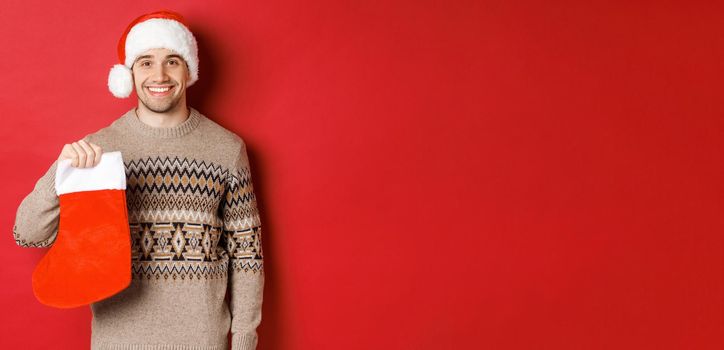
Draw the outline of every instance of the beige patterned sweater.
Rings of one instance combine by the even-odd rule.
[[[256,328],[260,324],[264,277],[260,222],[245,143],[241,138],[190,107],[190,115],[182,124],[165,128],[153,127],[139,120],[134,107],[109,125],[83,138],[101,146],[104,152],[121,151],[126,171],[126,194],[132,250],[132,284],[118,294],[92,304],[91,350],[123,349],[128,350],[220,350],[229,348],[228,334],[231,330],[231,349],[255,349],[258,341]],[[16,243],[23,247],[50,247],[56,239],[60,207],[54,184],[57,159],[20,204],[15,218],[14,235]]]

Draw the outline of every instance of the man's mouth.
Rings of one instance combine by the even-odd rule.
[[[147,86],[146,88],[150,95],[154,97],[163,97],[171,94],[172,90],[173,90],[174,86]]]

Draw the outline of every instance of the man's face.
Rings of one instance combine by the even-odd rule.
[[[134,85],[139,99],[148,109],[157,113],[165,113],[175,108],[181,100],[185,99],[186,85],[191,76],[186,64],[182,57],[172,50],[161,48],[147,50],[141,54],[133,64]]]

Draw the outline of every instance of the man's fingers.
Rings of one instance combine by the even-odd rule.
[[[102,150],[100,146],[82,139],[81,140],[64,145],[60,158],[67,159],[72,159],[71,166],[82,168],[93,167],[100,162],[102,154]]]
[[[63,149],[61,153],[61,158],[66,159],[71,159],[71,164],[74,168],[78,166],[78,155],[77,153],[71,144],[66,144]]]
[[[88,144],[85,140],[80,140],[79,139],[78,144],[82,147],[86,154],[86,160],[85,167],[93,167],[96,156],[94,151]]]
[[[71,145],[77,154],[76,158],[77,162],[75,166],[80,167],[84,167],[86,162],[86,156],[85,152],[82,147],[77,143],[79,142],[72,142]]]
[[[99,146],[93,143],[89,143],[89,144],[94,151],[95,153],[95,163],[93,164],[97,165],[100,161],[102,154],[102,148]]]

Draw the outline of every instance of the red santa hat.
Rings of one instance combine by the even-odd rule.
[[[118,43],[118,54],[120,64],[116,64],[111,68],[108,78],[108,88],[116,98],[127,98],[133,90],[132,66],[138,56],[149,49],[158,48],[166,48],[176,52],[186,61],[190,74],[190,79],[186,86],[192,86],[198,79],[198,46],[195,38],[188,28],[185,21],[181,15],[173,11],[161,10],[152,13],[141,15],[129,24]]]

